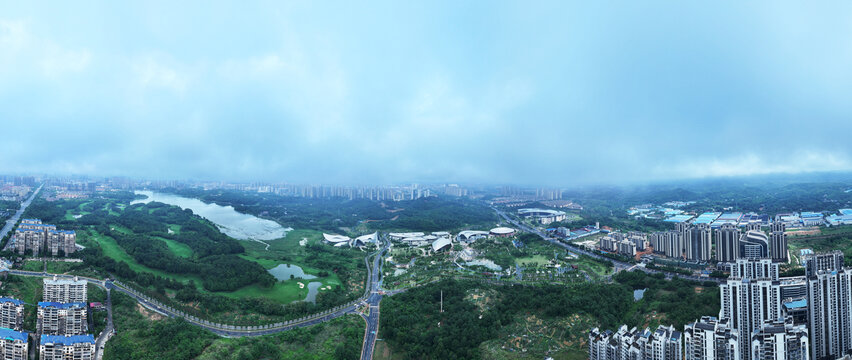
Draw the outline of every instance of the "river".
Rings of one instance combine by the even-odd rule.
[[[274,221],[259,218],[255,216],[238,212],[231,206],[223,206],[213,203],[206,203],[198,199],[182,197],[177,195],[137,190],[134,194],[147,196],[147,199],[132,200],[131,204],[144,203],[155,201],[191,210],[196,214],[214,223],[226,235],[239,240],[271,240],[283,238],[292,228],[286,228]]]

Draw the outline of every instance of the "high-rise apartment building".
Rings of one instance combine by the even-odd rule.
[[[22,331],[24,312],[24,302],[20,300],[11,298],[0,298],[0,328],[5,328],[18,331]]]
[[[784,263],[788,262],[788,251],[787,236],[785,232],[786,225],[780,222],[778,223],[773,223],[770,228],[770,258],[774,261]]]
[[[40,360],[66,360],[70,359],[77,360],[90,360],[94,358],[95,342],[93,335],[76,335],[72,336],[52,335],[41,335],[39,345]]]
[[[73,279],[59,278],[55,276],[51,279],[43,279],[43,301],[48,302],[70,303],[73,302],[87,302],[87,284],[85,280],[80,280],[75,276]]]
[[[792,319],[789,318],[784,321],[780,320],[768,321],[759,327],[750,338],[751,340],[751,358],[763,360],[809,360],[809,341],[807,328],[803,325],[794,325]]]
[[[778,264],[768,259],[755,260],[739,259],[731,268],[731,273],[728,279],[720,285],[721,301],[720,319],[729,319],[729,326],[736,330],[739,341],[739,352],[743,360],[750,360],[750,344],[746,339],[766,321],[779,319],[782,315],[780,292],[780,282],[778,276]]]
[[[28,360],[28,333],[4,328],[0,328],[0,359],[7,360]]]
[[[689,260],[704,262],[711,260],[712,242],[712,232],[709,225],[705,224],[699,224],[689,228],[685,232],[686,258]]]
[[[37,331],[40,334],[57,335],[82,335],[86,333],[88,329],[87,316],[87,304],[81,302],[75,303],[39,302],[38,306]]]
[[[724,262],[731,263],[736,261],[740,256],[740,249],[739,242],[741,235],[738,227],[733,224],[725,224],[715,231],[716,250],[716,260],[719,262]]]
[[[761,259],[769,257],[769,240],[766,234],[758,230],[749,230],[740,239],[740,257],[747,259]]]
[[[808,321],[810,344],[813,359],[833,359],[852,354],[852,270],[843,268],[843,254],[837,251],[830,253],[809,255],[805,260],[806,276],[808,296],[807,302],[808,308]]]
[[[730,321],[727,319],[720,320],[715,317],[705,316],[699,320],[684,326],[684,350],[685,348],[684,360],[740,360],[740,348],[738,334],[730,325]]]

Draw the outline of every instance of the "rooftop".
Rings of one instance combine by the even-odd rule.
[[[0,338],[8,340],[18,340],[26,343],[29,335],[25,332],[21,332],[13,330],[6,328],[0,327]]]
[[[62,303],[58,302],[39,302],[38,305],[40,307],[53,307],[61,309],[66,309],[76,307],[80,307],[84,308],[86,307],[86,303],[82,302]]]
[[[71,345],[81,343],[89,343],[94,344],[95,342],[93,335],[89,334],[84,335],[75,335],[71,336],[53,335],[41,335],[40,345],[50,344],[54,344]]]
[[[0,297],[0,303],[11,302],[17,305],[21,305],[25,303],[21,300],[15,299],[14,298]]]

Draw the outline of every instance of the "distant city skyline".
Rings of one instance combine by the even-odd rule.
[[[146,2],[142,3],[3,3],[0,10],[0,173],[81,174],[143,178],[341,184],[449,183],[570,185],[613,184],[765,174],[852,171],[852,110],[847,99],[852,91],[852,43],[852,4],[737,3],[692,4],[656,1],[631,4],[567,2],[431,2],[425,3],[395,2],[264,3],[250,4]]]

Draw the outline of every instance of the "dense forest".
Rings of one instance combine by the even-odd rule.
[[[418,359],[447,358],[462,359],[475,359],[481,356],[479,347],[483,342],[494,338],[500,328],[512,324],[519,315],[533,314],[541,318],[562,318],[577,314],[592,317],[601,328],[613,328],[625,323],[631,326],[644,326],[655,325],[645,316],[653,312],[662,314],[662,320],[678,327],[703,315],[717,315],[719,310],[719,293],[714,283],[704,284],[677,279],[668,281],[660,276],[652,276],[639,272],[623,272],[614,276],[614,284],[580,283],[568,286],[550,285],[525,286],[519,285],[490,285],[476,282],[447,280],[412,289],[383,301],[381,322],[382,336],[395,351],[403,351],[409,358]],[[498,294],[485,312],[466,298],[470,290],[487,287]],[[642,301],[633,302],[633,289],[648,289]],[[440,301],[442,294],[444,312],[440,313]],[[591,329],[569,329],[584,332]]]
[[[142,265],[176,274],[191,274],[199,276],[205,289],[212,291],[232,291],[248,285],[258,283],[264,286],[272,286],[276,281],[263,267],[256,263],[239,257],[244,250],[239,242],[221,233],[214,225],[186,210],[160,203],[153,202],[145,204],[137,204],[129,206],[116,216],[97,211],[83,216],[78,221],[82,224],[92,226],[99,235],[112,237],[130,255]],[[185,244],[192,249],[193,256],[189,258],[177,256],[167,247],[166,243],[156,238],[170,239]],[[169,233],[167,224],[174,224],[180,226],[180,232]],[[132,233],[127,233],[115,228],[112,224],[117,224],[129,229]]]
[[[353,227],[363,222],[367,222],[369,228],[375,230],[448,231],[457,230],[470,225],[482,227],[492,225],[497,219],[493,211],[483,203],[464,199],[430,197],[414,200],[381,202],[362,199],[349,200],[341,198],[331,199],[311,199],[241,191],[207,191],[199,189],[165,189],[164,191],[226,206],[233,206],[237,211],[274,219],[278,222],[294,228],[333,231],[341,227]]]

